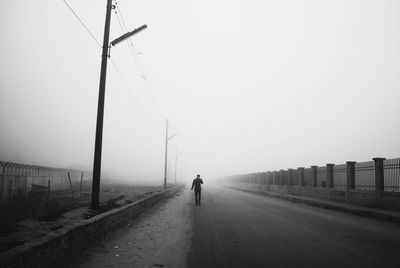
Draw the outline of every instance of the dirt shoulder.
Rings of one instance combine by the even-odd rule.
[[[49,198],[44,194],[41,198],[36,194],[29,196],[23,200],[19,198],[16,202],[9,204],[2,204],[1,210],[1,214],[5,216],[0,225],[0,252],[3,252],[32,240],[37,239],[55,230],[72,225],[80,221],[110,210],[133,202],[155,193],[163,190],[162,186],[140,186],[117,184],[107,184],[102,186],[102,191],[100,194],[100,211],[94,211],[89,209],[90,203],[90,193],[82,193],[73,197],[71,193],[67,191],[61,192],[53,192]]]

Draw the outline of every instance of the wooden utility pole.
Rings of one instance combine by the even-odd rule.
[[[168,118],[166,121],[166,132],[165,149],[165,160],[164,177],[164,190],[166,190],[167,176],[167,164],[168,148]]]
[[[176,151],[175,166],[174,181],[176,185],[177,174],[177,170],[178,156],[178,146],[176,146]]]
[[[91,208],[96,210],[99,209],[99,197],[100,187],[101,165],[102,143],[104,109],[105,93],[106,79],[107,65],[109,44],[109,40],[110,24],[112,5],[112,0],[107,0],[106,16],[105,20],[104,35],[102,52],[101,71],[100,76],[99,95],[98,100],[97,121],[96,125],[95,148],[94,157],[93,174],[92,187],[91,204]]]
[[[168,141],[178,135],[176,134],[169,137],[168,134],[168,118],[166,121],[166,131],[165,148],[165,160],[164,177],[164,190],[166,190],[167,180],[167,167],[168,159],[167,161],[168,155]]]

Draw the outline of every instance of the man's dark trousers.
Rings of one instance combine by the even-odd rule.
[[[201,189],[195,189],[195,195],[196,205],[201,203]]]

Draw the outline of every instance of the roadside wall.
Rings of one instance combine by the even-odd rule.
[[[71,257],[83,250],[89,245],[100,239],[113,230],[128,223],[128,222],[156,204],[178,193],[183,187],[183,185],[178,185],[171,188],[153,195],[144,199],[124,206],[96,216],[92,218],[78,222],[72,227],[60,229],[34,241],[29,242],[0,254],[0,267],[52,267],[63,259]]]

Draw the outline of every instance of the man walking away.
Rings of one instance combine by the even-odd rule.
[[[196,204],[197,205],[201,205],[201,184],[203,184],[203,182],[199,175],[198,174],[195,180],[194,178],[191,189],[192,191],[194,187],[194,189]]]

